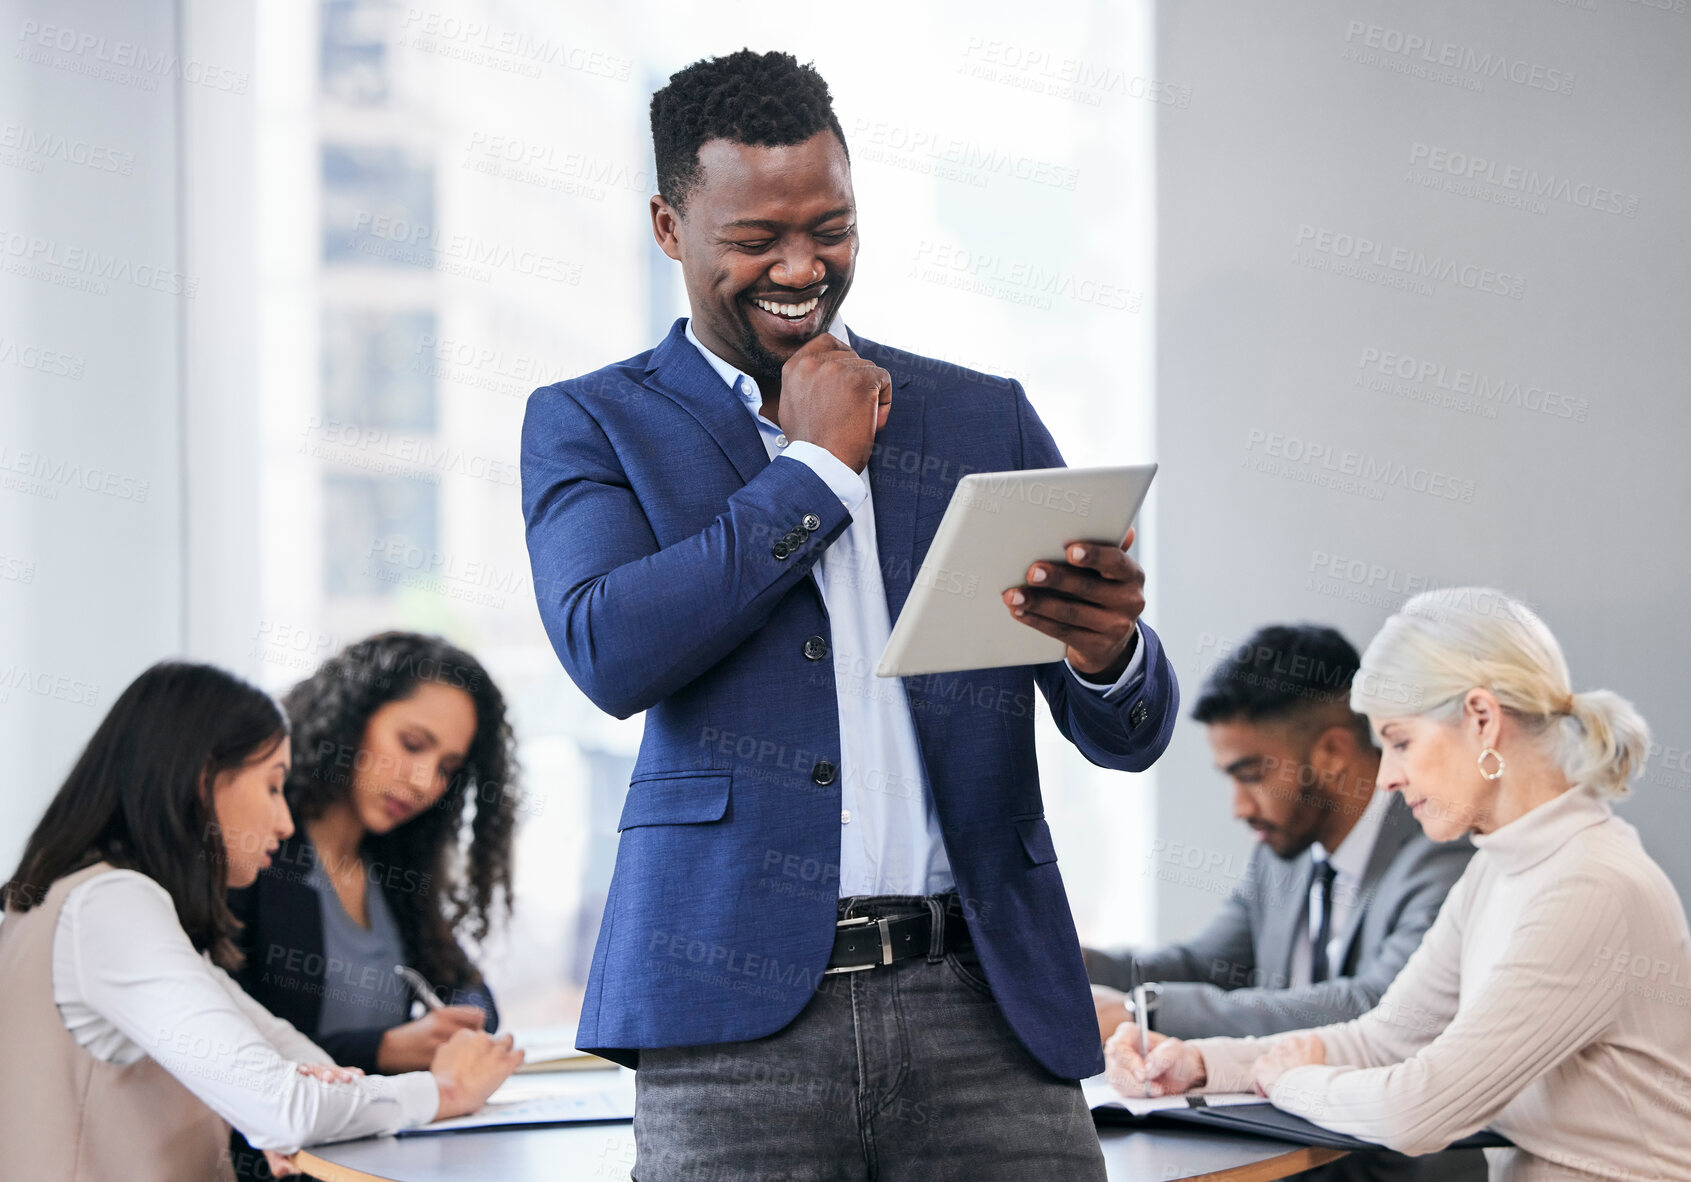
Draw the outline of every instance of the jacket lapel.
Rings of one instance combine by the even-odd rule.
[[[877,548],[890,621],[896,621],[911,588],[917,564],[923,556],[916,553],[915,522],[920,503],[925,402],[924,390],[911,384],[911,375],[889,364],[883,349],[848,329],[851,345],[859,355],[875,361],[892,375],[894,390],[887,423],[876,437],[867,468],[877,537]]]
[[[880,563],[890,619],[895,621],[910,591],[920,554],[915,553],[915,521],[920,500],[925,397],[907,372],[888,366],[882,348],[847,329],[853,349],[889,369],[895,385],[888,421],[875,440],[868,468]],[[667,337],[653,351],[645,368],[648,383],[690,413],[718,444],[745,483],[751,481],[770,461],[756,426],[733,393],[685,336],[686,319],[678,319]]]
[[[1334,969],[1337,974],[1348,962],[1366,910],[1372,900],[1380,881],[1389,869],[1402,847],[1420,827],[1400,795],[1393,795],[1384,817],[1362,880],[1358,897],[1349,911],[1344,929],[1341,933],[1340,955]]]
[[[647,382],[689,412],[721,447],[744,482],[750,482],[770,461],[753,419],[742,406],[739,399],[685,336],[686,318],[678,319],[667,337],[654,349],[646,367]]]
[[[1269,888],[1258,895],[1267,906],[1263,920],[1262,967],[1271,973],[1267,983],[1269,988],[1290,986],[1292,962],[1300,927],[1308,924],[1308,889],[1313,859],[1307,850],[1288,863],[1264,848],[1262,870],[1268,881],[1259,885]]]

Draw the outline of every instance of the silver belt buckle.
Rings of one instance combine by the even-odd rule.
[[[833,966],[825,968],[822,975],[834,975],[843,973],[863,971],[893,963],[889,922],[889,918],[872,919],[868,917],[855,917],[836,921],[836,928],[860,927],[876,924],[879,929],[882,957],[879,965],[874,963],[851,966]]]

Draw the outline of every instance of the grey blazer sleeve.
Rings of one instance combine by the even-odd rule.
[[[1240,887],[1229,895],[1220,912],[1192,941],[1137,954],[1142,981],[1163,983],[1176,982],[1208,983],[1208,988],[1226,981],[1229,975],[1239,970],[1248,976],[1255,964],[1251,917]],[[1086,948],[1083,953],[1090,982],[1126,991],[1132,987],[1129,949],[1111,953]]]
[[[1172,981],[1164,986],[1153,1029],[1173,1037],[1260,1036],[1350,1020],[1373,1008],[1418,945],[1474,851],[1466,841],[1440,845],[1419,837],[1408,842],[1377,886],[1358,936],[1361,947],[1352,975],[1298,988],[1249,987],[1228,989],[1216,984]]]

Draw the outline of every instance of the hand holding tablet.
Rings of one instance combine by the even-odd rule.
[[[1130,528],[1157,469],[1153,464],[1095,469],[1057,468],[967,475],[958,484],[877,667],[877,676],[899,676],[1048,662],[1067,656],[1078,672],[1096,681],[1114,680],[1132,655],[1143,598],[1144,572],[1125,551],[1134,534]]]
[[[1098,681],[1115,681],[1132,655],[1137,621],[1145,606],[1143,593],[1144,571],[1126,552],[1133,542],[1133,529],[1119,545],[1097,542],[1075,542],[1065,545],[1066,562],[1038,561],[1028,569],[1026,584],[1002,592],[1013,617],[1041,632],[1065,641],[1065,655],[1078,672]]]

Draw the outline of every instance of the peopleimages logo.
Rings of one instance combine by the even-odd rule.
[[[1471,399],[1476,405],[1493,409],[1511,405],[1530,412],[1584,423],[1591,405],[1586,398],[1509,377],[1489,375],[1436,360],[1366,345],[1360,352],[1358,384],[1378,392],[1401,393],[1391,379],[1413,384],[1428,392],[1443,392],[1456,400]],[[1423,396],[1419,401],[1434,401]]]
[[[1072,191],[1077,189],[1079,170],[1059,163],[982,144],[932,128],[912,127],[892,122],[858,118],[852,130],[851,143],[885,151],[867,151],[866,158],[983,187],[994,176]]]
[[[1410,164],[1455,179],[1518,193],[1527,197],[1565,203],[1596,212],[1616,214],[1631,218],[1637,215],[1639,199],[1636,195],[1516,165],[1506,164],[1481,156],[1415,141],[1410,147]]]
[[[915,262],[907,278],[914,278],[1049,310],[1057,297],[1106,309],[1139,313],[1142,303],[1141,293],[1060,268],[1049,268],[1024,259],[1008,259],[993,253],[922,239],[914,256]]]
[[[10,444],[0,443],[0,484],[9,489],[42,496],[46,499],[57,499],[57,488],[74,487],[122,500],[145,503],[151,487],[148,480],[30,449],[14,449]]]
[[[27,125],[9,122],[0,125],[0,149],[21,153],[23,159],[35,162],[54,160],[89,168],[95,171],[132,175],[135,161],[133,153],[81,139],[74,139],[59,133],[42,131]]]
[[[1375,266],[1416,279],[1452,283],[1464,288],[1520,300],[1525,292],[1523,278],[1510,273],[1443,255],[1430,255],[1416,248],[1392,245],[1364,236],[1301,224],[1295,238],[1296,246],[1354,264]]]
[[[401,24],[399,44],[476,64],[494,65],[505,70],[518,65],[526,76],[539,77],[541,65],[550,65],[616,81],[627,81],[632,74],[633,59],[576,44],[533,37],[517,31],[499,29],[479,21],[463,19],[450,14],[408,6]]]
[[[367,252],[426,264],[430,256],[484,270],[503,269],[544,280],[574,285],[580,282],[582,265],[501,242],[490,242],[468,233],[448,234],[440,227],[395,216],[359,210],[354,220],[352,246],[359,248],[375,245],[361,239],[365,234],[394,248],[387,252],[371,250]]]
[[[1345,41],[1349,49],[1365,49],[1404,62],[1412,62],[1423,69],[1445,69],[1565,95],[1573,93],[1576,77],[1572,72],[1498,51],[1434,39],[1425,35],[1352,19],[1347,25]],[[1366,58],[1358,57],[1365,64],[1383,64]]]
[[[1137,75],[1109,65],[1010,42],[969,37],[958,73],[1022,89],[1099,106],[1104,95],[1117,95],[1185,109],[1191,104],[1191,88]]]
[[[85,59],[75,72],[107,77],[112,81],[143,84],[145,89],[156,90],[158,79],[173,79],[237,95],[246,94],[251,74],[191,58],[186,60],[171,51],[151,49],[139,44],[59,25],[23,20],[18,37],[23,46],[15,56],[22,57],[27,48],[30,61],[51,66],[64,64],[41,58],[39,51],[58,52],[74,59]]]
[[[1472,503],[1476,489],[1475,481],[1326,443],[1253,427],[1247,430],[1246,468],[1351,491],[1346,482],[1365,486],[1371,499],[1379,499],[1377,492],[1392,486],[1461,503]]]
[[[168,294],[194,298],[199,281],[169,267],[140,262],[81,244],[69,244],[39,235],[0,229],[0,250],[9,271],[46,279],[83,277],[96,288],[98,294],[106,294],[105,283],[109,281]]]
[[[653,178],[649,171],[625,162],[602,159],[590,153],[561,150],[554,146],[517,137],[477,130],[472,132],[466,152],[468,166],[483,173],[601,200],[610,188],[644,195],[654,191]]]

